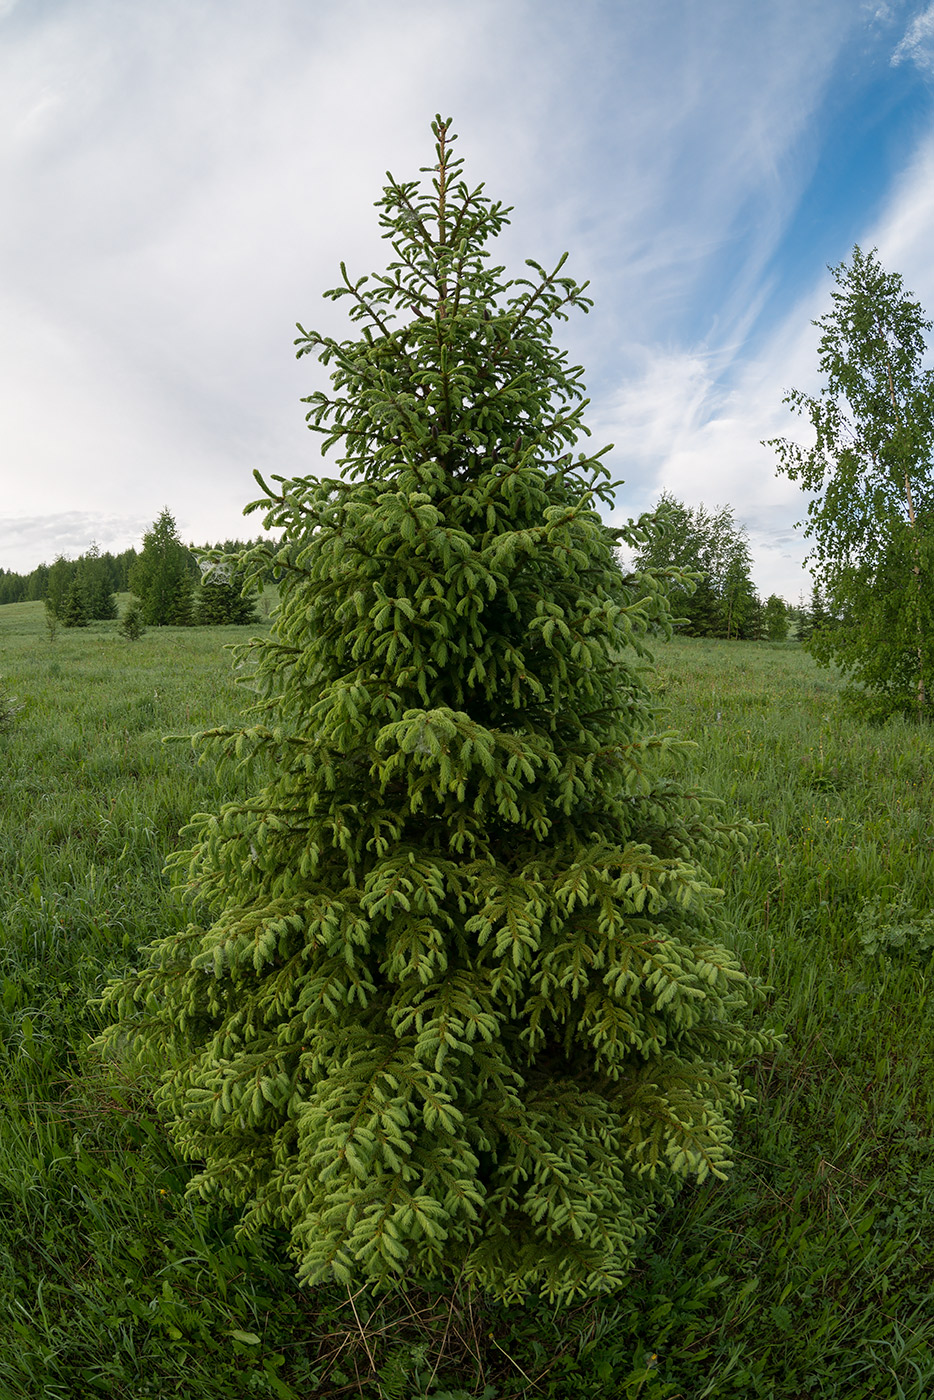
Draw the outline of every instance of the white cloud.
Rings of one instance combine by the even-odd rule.
[[[627,385],[601,420],[601,440],[608,436],[618,444],[612,457],[613,475],[631,478],[612,517],[618,520],[651,508],[663,490],[691,505],[732,506],[737,520],[748,528],[756,586],[764,597],[775,591],[792,603],[809,585],[809,576],[802,570],[807,543],[795,524],[805,515],[806,503],[796,486],[776,474],[774,453],[761,442],[772,437],[798,437],[798,422],[782,403],[783,391],[790,387],[815,388],[816,333],[809,324],[822,308],[814,296],[795,307],[758,357],[743,367],[728,390],[718,380],[714,361],[675,353],[654,356],[640,379]]]
[[[597,436],[615,441],[614,473],[631,479],[616,515],[620,518],[651,508],[662,489],[691,504],[730,504],[749,529],[756,582],[763,595],[776,591],[792,602],[811,585],[809,575],[800,568],[809,544],[795,524],[806,516],[806,499],[793,483],[775,473],[775,455],[760,442],[777,436],[808,441],[808,426],[782,403],[783,392],[790,386],[817,393],[821,383],[817,365],[818,332],[812,323],[830,308],[831,278],[822,268],[813,284],[770,333],[758,353],[748,360],[681,350],[651,352],[619,391],[606,397]],[[883,216],[858,236],[862,248],[877,247],[885,269],[900,273],[907,291],[934,318],[934,266],[930,254],[934,214],[934,135],[925,139],[895,184]]]
[[[32,519],[54,515],[118,511],[147,524],[168,503],[185,535],[198,539],[244,532],[240,508],[255,492],[249,469],[298,475],[319,466],[298,399],[323,380],[314,363],[292,357],[293,322],[345,334],[344,307],[320,301],[342,258],[359,274],[386,262],[373,208],[387,167],[406,179],[429,161],[427,121],[439,109],[454,116],[470,178],[518,207],[495,255],[514,270],[530,255],[547,262],[570,247],[569,272],[592,280],[596,311],[558,331],[594,388],[594,434],[620,443],[616,456],[639,510],[666,473],[676,483],[699,473],[711,502],[750,482],[748,447],[767,434],[750,409],[727,395],[764,297],[764,276],[814,161],[818,143],[810,128],[842,46],[865,17],[845,0],[797,0],[764,9],[739,0],[635,6],[585,0],[571,12],[562,0],[477,0],[469,7],[436,0],[350,0],[331,6],[279,0],[260,8],[241,0],[165,0],[155,7],[87,0],[18,10],[0,51],[0,176],[5,188],[0,389],[5,477],[4,508],[10,518]],[[4,533],[0,564],[25,569],[38,562],[34,533],[18,545]],[[698,305],[698,325],[685,332],[685,308]]]
[[[861,242],[864,247],[878,246],[880,260],[888,271],[901,274],[906,289],[925,309],[929,317],[934,319],[934,260],[930,254],[934,237],[934,135],[927,135],[895,184],[885,211]]]
[[[43,562],[51,564],[59,554],[72,559],[87,551],[92,542],[96,542],[102,551],[117,553],[131,547],[139,548],[143,532],[153,523],[150,519],[97,511],[65,511],[35,516],[0,516],[0,536],[5,540],[14,537],[33,565]]]
[[[907,61],[912,62],[924,72],[934,74],[934,4],[930,4],[926,10],[915,16],[892,55],[891,61],[894,66]]]
[[[642,353],[642,366],[630,374],[622,386],[597,409],[592,426],[597,438],[615,437],[617,457],[639,472],[667,458],[685,438],[690,438],[704,419],[704,410],[713,391],[713,377],[709,360],[699,352],[672,350],[666,352],[645,347]]]

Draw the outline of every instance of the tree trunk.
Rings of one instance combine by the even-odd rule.
[[[905,488],[915,561],[912,571],[915,577],[917,650],[918,664],[917,701],[918,717],[920,721],[925,717],[927,705],[926,696],[922,612],[922,595],[920,557],[920,550],[909,471],[906,467],[904,476]],[[896,418],[900,417],[890,364],[886,360],[886,367],[891,401]]]

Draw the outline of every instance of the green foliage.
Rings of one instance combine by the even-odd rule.
[[[25,578],[11,570],[0,568],[0,604],[20,602],[24,600],[26,595]]]
[[[819,632],[832,626],[834,620],[828,610],[821,584],[816,580],[812,584],[809,605],[804,605],[803,598],[799,613],[797,635],[800,640],[809,641]]]
[[[787,606],[783,599],[777,595],[773,594],[766,600],[763,611],[763,621],[766,634],[770,641],[783,641],[787,639],[789,627],[789,618]]]
[[[45,570],[45,603],[49,614],[67,627],[83,627],[96,620],[113,620],[117,615],[111,568],[111,556],[102,556],[96,544],[92,543],[88,551],[73,562],[59,555],[50,570]]]
[[[90,603],[84,577],[76,570],[72,581],[65,594],[61,604],[60,619],[65,627],[86,627],[91,620]]]
[[[10,690],[4,679],[0,676],[0,733],[4,733],[12,728],[18,715],[23,708],[23,704]]]
[[[257,621],[255,584],[247,585],[243,570],[235,558],[212,553],[201,556],[202,580],[195,603],[195,615],[198,625],[245,625]]]
[[[53,578],[50,595],[53,608],[58,609],[62,600],[64,583],[69,583],[78,569],[83,572],[88,604],[89,620],[115,620],[117,616],[115,593],[130,591],[129,575],[138,558],[136,550],[131,548],[116,555],[110,552],[101,552],[96,543],[92,543],[87,552],[74,562],[60,556],[63,569]],[[51,571],[47,565],[41,564],[25,575],[0,568],[0,604],[45,599],[49,591]],[[253,620],[246,612],[238,595],[232,596],[230,606],[218,610],[217,622],[238,624]],[[252,543],[229,539],[212,549],[207,545],[201,550],[194,551],[199,557],[203,554],[232,556],[250,548]],[[269,583],[275,582],[270,572]]]
[[[916,539],[908,527],[893,528],[887,549],[873,564],[849,565],[840,573],[834,595],[837,612],[815,628],[809,646],[816,659],[824,664],[837,664],[853,679],[844,694],[853,711],[878,722],[899,712],[921,719],[930,717],[928,672],[934,653],[934,531],[920,529],[921,516]],[[913,586],[916,568],[926,583],[918,596]]]
[[[144,634],[146,629],[144,624],[142,607],[138,601],[134,599],[128,605],[122,618],[119,630],[121,635],[128,641],[137,641]]]
[[[859,910],[857,917],[860,945],[867,955],[898,955],[907,957],[914,956],[928,965],[934,955],[934,907],[920,910],[903,901],[885,901],[877,895]]]
[[[711,513],[703,505],[692,508],[663,491],[644,540],[635,549],[637,567],[667,580],[672,610],[689,635],[715,637],[755,639],[760,625],[760,607],[750,575],[751,559],[745,529],[736,523],[732,507],[722,507]]]
[[[718,627],[713,635],[725,637],[728,641],[732,638],[756,640],[761,632],[761,607],[750,576],[751,558],[744,539],[740,538],[732,550],[722,574],[718,613]]]
[[[817,437],[811,448],[783,439],[772,440],[782,472],[811,492],[806,533],[814,540],[813,557],[834,626],[814,629],[809,645],[821,664],[838,664],[851,679],[850,697],[866,714],[881,718],[900,711],[924,719],[930,716],[934,632],[934,370],[921,367],[932,323],[904,290],[900,275],[885,273],[874,251],[865,256],[856,246],[851,263],[832,268],[834,309],[815,323],[821,329],[820,368],[827,381],[817,397],[791,389],[784,401],[809,419]]]
[[[185,813],[218,803],[212,772],[159,735],[237,717],[239,691],[220,654],[229,631],[155,629],[139,647],[123,647],[109,625],[64,631],[50,652],[41,602],[0,609],[4,677],[25,706],[3,741],[5,772],[0,818],[0,1345],[0,1396],[111,1396],[135,1400],[174,1395],[224,1400],[259,1394],[380,1400],[380,1372],[407,1376],[405,1399],[495,1388],[497,1400],[711,1397],[721,1400],[801,1400],[803,1391],[830,1400],[928,1399],[934,1392],[934,1325],[930,1305],[930,1259],[934,1225],[934,1062],[930,1054],[931,970],[906,944],[867,959],[856,923],[866,904],[902,903],[893,923],[917,923],[930,908],[930,867],[934,852],[934,730],[897,721],[872,727],[840,709],[838,681],[801,649],[681,639],[660,646],[653,690],[668,708],[668,722],[700,742],[686,756],[689,783],[704,781],[733,808],[767,820],[771,831],[741,855],[715,856],[710,875],[724,886],[742,962],[777,988],[768,1015],[789,1028],[781,1050],[743,1069],[758,1105],[737,1120],[731,1178],[684,1189],[640,1248],[634,1269],[619,1292],[571,1307],[497,1305],[467,1287],[385,1293],[300,1288],[291,1276],[286,1237],[235,1238],[235,1217],[184,1197],[190,1169],[174,1154],[142,1085],[100,1071],[83,1047],[98,1023],[86,1000],[159,929],[179,927],[186,916],[159,871]],[[223,800],[244,800],[254,788],[248,774],[227,763],[220,775]]]
[[[188,626],[192,620],[192,593],[196,567],[191,555],[181,542],[173,516],[166,507],[160,514],[149,531],[144,534],[142,551],[130,569],[129,582],[132,590],[140,600],[145,624],[158,626]]]
[[[54,643],[56,639],[59,622],[57,614],[47,598],[44,605],[45,620],[47,633],[50,643]]]
[[[396,257],[386,273],[338,287],[363,334],[345,343],[304,330],[297,344],[330,366],[333,392],[311,395],[310,424],[341,450],[342,479],[301,479],[265,489],[266,525],[284,531],[273,558],[283,577],[273,633],[241,651],[259,701],[253,727],[202,735],[204,753],[235,753],[259,780],[254,797],[195,818],[172,865],[203,919],[152,944],[141,972],[113,984],[104,999],[116,1023],[100,1043],[161,1071],[156,1097],[181,1153],[200,1164],[191,1189],[244,1209],[244,1230],[287,1224],[304,1281],[387,1286],[415,1276],[470,1280],[504,1298],[602,1293],[620,1284],[656,1214],[686,1177],[723,1179],[730,1165],[730,1112],[747,1101],[735,1066],[770,1042],[745,1024],[756,990],[720,939],[727,925],[703,861],[750,836],[675,777],[682,744],[657,732],[640,664],[649,627],[668,624],[665,602],[651,577],[623,575],[595,505],[610,498],[600,457],[570,454],[584,432],[581,375],[552,344],[552,323],[588,300],[572,279],[530,263],[534,276],[506,281],[485,250],[508,212],[463,181],[441,120],[430,189],[390,179],[378,207]],[[258,573],[271,562],[265,545],[246,558]]]
[[[68,595],[75,577],[76,565],[59,554],[48,572],[45,597],[46,607],[53,616],[61,620]]]
[[[92,542],[86,554],[80,557],[78,563],[78,576],[81,581],[87,601],[89,618],[95,620],[115,620],[117,616],[117,609],[111,565],[111,558],[102,555],[96,543]]]

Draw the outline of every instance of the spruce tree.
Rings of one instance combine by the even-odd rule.
[[[25,601],[39,601],[45,599],[48,586],[50,571],[48,566],[43,563],[35,568],[26,578]]]
[[[129,585],[141,602],[144,622],[149,625],[189,625],[192,620],[192,596],[194,561],[180,539],[175,520],[168,508],[164,508],[150,529],[143,535],[143,549],[130,568]]]
[[[24,601],[26,594],[26,580],[24,576],[17,574],[12,570],[0,569],[0,605],[17,602]]]
[[[667,579],[673,610],[678,624],[685,627],[689,635],[748,639],[761,631],[758,601],[750,575],[751,560],[745,527],[736,522],[732,507],[723,506],[710,513],[704,506],[689,507],[669,493],[662,492],[652,518],[654,526],[634,550],[637,565]]]
[[[258,620],[255,603],[256,596],[255,587],[244,588],[243,572],[235,559],[216,554],[202,560],[202,582],[197,594],[195,615],[199,625],[246,625]]]
[[[48,571],[44,596],[47,608],[59,621],[63,619],[66,600],[70,593],[76,575],[77,567],[75,562],[67,559],[64,555],[58,555]]]
[[[430,183],[389,181],[378,207],[394,256],[385,274],[341,282],[359,336],[340,341],[300,328],[299,354],[315,353],[331,371],[332,390],[310,396],[309,425],[340,450],[341,477],[276,478],[259,503],[282,543],[253,549],[245,561],[258,579],[273,563],[282,578],[272,634],[239,649],[259,698],[253,724],[200,736],[205,754],[237,752],[256,775],[255,795],[194,818],[173,868],[195,902],[197,922],[152,944],[141,970],[110,986],[105,998],[115,1021],[100,1043],[158,1073],[157,1101],[180,1152],[199,1164],[190,1189],[243,1208],[242,1229],[286,1225],[304,1281],[388,1286],[414,1278],[464,1278],[503,1296],[596,1294],[619,1285],[657,1211],[686,1177],[722,1176],[730,1162],[729,1112],[745,1100],[736,1067],[765,1043],[745,1022],[757,992],[721,941],[725,915],[703,865],[711,852],[745,836],[675,776],[680,742],[655,731],[643,663],[646,632],[668,616],[653,575],[625,575],[597,510],[612,490],[600,454],[573,453],[585,431],[582,375],[552,343],[552,324],[589,300],[561,268],[507,281],[486,250],[510,212],[464,182],[447,121],[436,120]]]
[[[91,619],[91,610],[84,576],[79,568],[76,572],[64,596],[60,607],[59,616],[66,628],[88,626]]]
[[[146,631],[141,604],[134,598],[127,607],[120,624],[119,630],[121,635],[127,640],[132,642],[139,640]]]
[[[808,621],[807,636],[809,640],[814,638],[828,628],[830,621],[824,593],[820,583],[815,581],[812,585]]]
[[[88,601],[89,615],[92,620],[113,620],[117,618],[118,612],[111,574],[109,559],[102,556],[97,543],[93,541],[86,554],[80,557],[78,563],[79,576],[83,578]]]

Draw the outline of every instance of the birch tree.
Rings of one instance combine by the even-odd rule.
[[[934,634],[932,586],[934,500],[931,447],[934,442],[934,371],[922,365],[932,322],[904,289],[901,275],[884,271],[874,250],[865,255],[856,245],[850,262],[831,269],[835,284],[832,310],[813,324],[820,327],[819,366],[826,383],[816,396],[792,388],[783,401],[811,422],[816,441],[808,447],[787,439],[769,440],[778,455],[778,469],[811,493],[805,534],[813,540],[812,571],[821,584],[835,626],[815,631],[809,644],[818,661],[838,664],[851,679],[849,697],[878,718],[899,711],[930,719]]]

